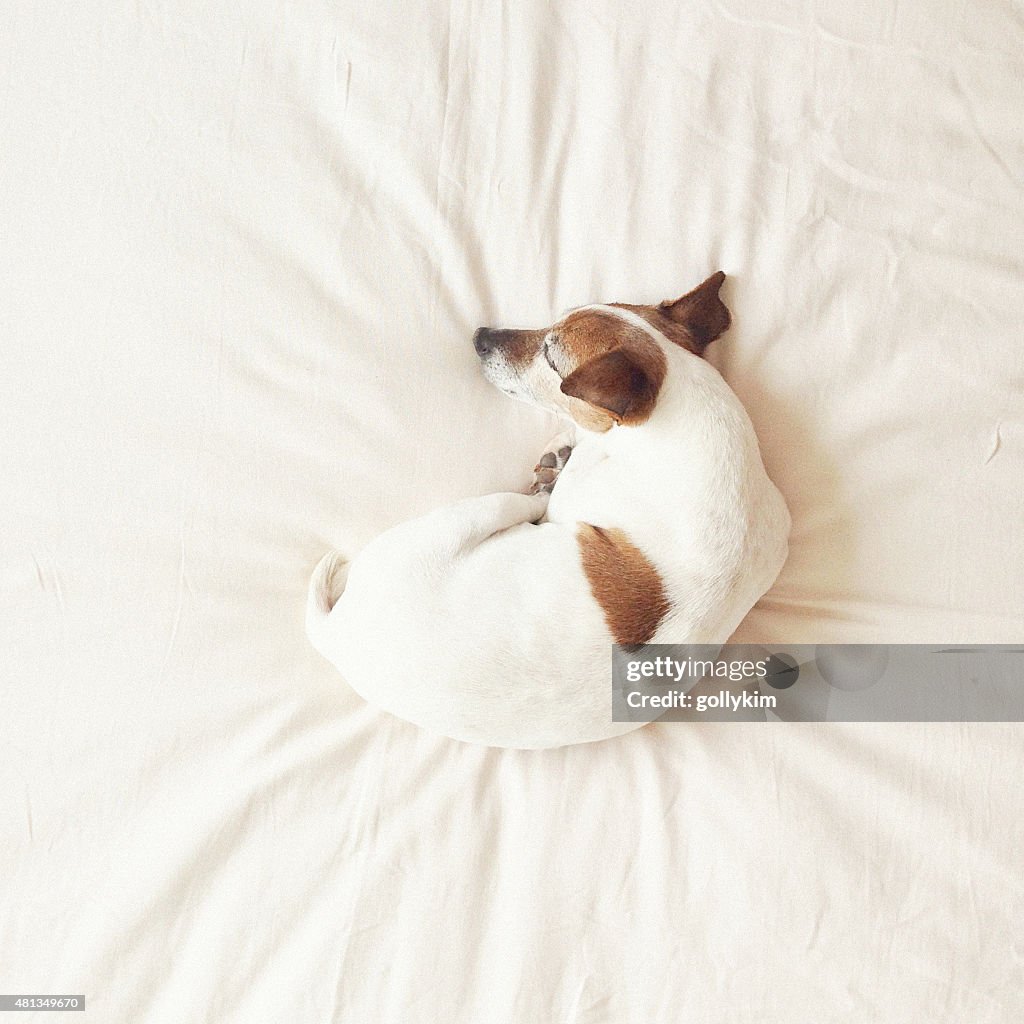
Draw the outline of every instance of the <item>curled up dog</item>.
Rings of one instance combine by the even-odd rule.
[[[730,315],[718,294],[725,276],[720,271],[678,300],[654,306],[617,304],[580,306],[544,330],[478,330],[473,340],[487,378],[505,393],[557,413],[567,424],[539,459],[531,494],[498,493],[462,501],[398,526],[375,539],[351,562],[332,552],[319,563],[310,584],[306,627],[312,643],[365,699],[402,718],[455,739],[503,747],[540,748],[600,740],[643,725],[611,721],[611,643],[723,644],[775,580],[786,558],[790,520],[783,499],[766,474],[752,425],[740,402],[702,353],[730,324]]]

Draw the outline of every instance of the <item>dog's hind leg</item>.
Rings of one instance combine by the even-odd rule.
[[[516,492],[499,492],[462,500],[403,523],[378,536],[367,548],[378,567],[393,566],[397,572],[407,571],[416,563],[430,571],[436,566],[446,565],[460,554],[477,546],[493,535],[514,527],[539,521],[546,511],[549,497],[547,493],[528,495]]]
[[[516,492],[501,492],[463,500],[429,514],[419,521],[425,525],[430,534],[439,540],[443,537],[447,553],[454,554],[459,550],[474,547],[493,535],[516,526],[540,521],[546,511],[549,495],[545,493],[523,494]]]
[[[359,555],[353,564],[351,582],[354,589],[367,584],[408,593],[413,580],[430,580],[436,572],[496,534],[513,527],[536,522],[544,517],[549,497],[547,493],[530,495],[513,492],[502,492],[462,500],[396,526],[375,538]],[[325,628],[328,617],[346,589],[350,566],[343,556],[331,552],[320,561],[310,581],[307,609],[307,630],[315,645]]]

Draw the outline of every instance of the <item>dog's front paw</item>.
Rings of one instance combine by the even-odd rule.
[[[561,435],[553,441],[550,449],[543,454],[534,471],[534,481],[530,490],[530,494],[551,493],[559,475],[571,456],[573,448],[572,439],[566,436]]]

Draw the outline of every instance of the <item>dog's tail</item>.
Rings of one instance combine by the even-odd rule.
[[[336,552],[330,552],[322,558],[315,569],[311,578],[308,591],[306,621],[307,632],[313,641],[321,634],[329,614],[344,591],[348,575],[349,563],[343,556]]]

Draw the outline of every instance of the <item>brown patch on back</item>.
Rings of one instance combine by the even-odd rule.
[[[571,314],[556,327],[560,343],[574,358],[577,368],[563,380],[561,387],[563,393],[592,407],[602,419],[625,425],[636,425],[645,421],[651,414],[667,370],[667,361],[658,344],[641,330],[624,323],[613,315],[591,310]],[[585,426],[585,422],[574,411],[574,416]]]
[[[648,559],[631,541],[624,531],[617,529],[606,529],[583,523],[577,533],[583,567],[593,594],[602,609],[609,629],[616,643],[626,646],[640,645],[650,641],[670,607],[660,575]]]

